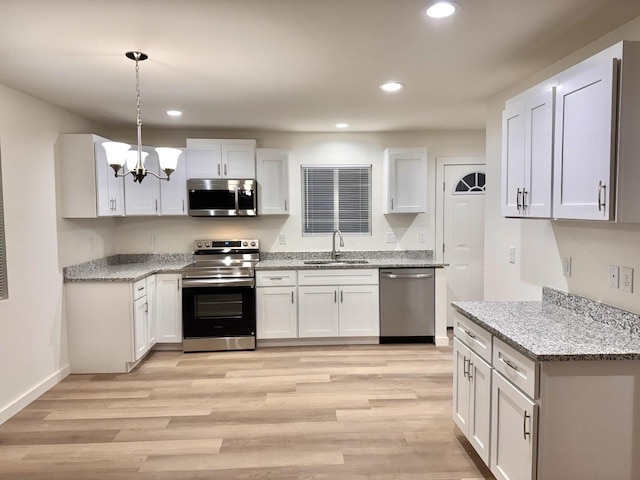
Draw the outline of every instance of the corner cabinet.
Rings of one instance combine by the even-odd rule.
[[[508,102],[503,113],[502,176],[502,216],[509,216],[539,218],[547,218],[551,217],[553,148],[553,128],[555,88],[543,86],[532,89]]]
[[[290,215],[288,150],[283,149],[259,148],[256,151],[256,178],[259,186],[258,191],[258,211],[260,215]]]
[[[106,159],[106,153],[101,143],[110,140],[93,134],[60,134],[56,144],[57,179],[63,184],[59,190],[62,195],[62,218],[92,218],[108,216],[123,216],[125,212],[124,178],[115,176]]]
[[[217,178],[250,179],[255,178],[256,173],[255,160],[256,141],[247,139],[217,139],[187,138],[186,142],[187,152],[187,178]]]
[[[384,151],[383,166],[383,214],[400,213],[425,213],[427,202],[427,148],[388,148]]]

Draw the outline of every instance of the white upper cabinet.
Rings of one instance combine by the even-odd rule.
[[[425,213],[427,200],[427,175],[426,171],[427,155],[427,148],[389,148],[384,151],[383,170],[383,213]]]
[[[187,203],[185,150],[182,149],[183,153],[179,156],[176,168],[171,174],[169,181],[160,181],[160,214],[164,216],[173,215],[187,215]],[[161,174],[164,176],[164,172]]]
[[[187,178],[255,178],[255,156],[256,144],[255,140],[248,140],[194,139],[188,138],[186,142],[187,148]]]
[[[258,210],[260,215],[290,215],[289,186],[288,150],[267,148],[258,148],[256,151],[256,159],[257,167],[256,176],[258,184]]]
[[[147,216],[160,214],[160,180],[150,173],[139,183],[133,181],[132,175],[128,175],[124,177],[125,195],[125,216]],[[154,148],[148,147],[143,147],[143,151],[148,154],[144,161],[145,169],[159,176],[159,162],[158,155]],[[124,171],[129,172],[125,165]],[[134,149],[138,148],[134,145]]]
[[[530,90],[509,101],[503,113],[502,182],[502,215],[507,216],[517,216],[547,218],[551,217],[553,148],[554,87],[542,86]]]
[[[123,178],[115,176],[106,159],[106,152],[100,143],[110,140],[91,134],[62,134],[58,136],[56,157],[59,179],[62,183],[62,217],[67,218],[94,218],[100,216],[124,216],[124,182]]]

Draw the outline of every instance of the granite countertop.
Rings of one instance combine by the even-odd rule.
[[[368,263],[308,264],[304,261],[325,260],[330,260],[330,252],[266,252],[261,255],[261,260],[256,266],[256,270],[301,270],[324,269],[355,269],[378,268],[443,268],[445,264],[433,260],[432,251],[424,250],[408,250],[404,251],[342,251],[339,260],[367,260]]]
[[[571,301],[572,295],[545,287],[542,301],[514,302],[452,302],[453,307],[467,317],[533,360],[542,361],[613,360],[640,360],[640,335],[637,331],[640,323],[637,315],[579,297],[576,303]],[[554,296],[570,302],[556,302]]]
[[[156,273],[180,273],[181,269],[193,262],[192,254],[143,254],[139,255],[132,254],[128,255],[117,255],[63,268],[64,282],[134,282]]]

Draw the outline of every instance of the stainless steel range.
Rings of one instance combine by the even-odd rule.
[[[255,350],[256,314],[255,275],[255,265],[259,260],[259,239],[237,239],[235,240],[195,240],[194,263],[184,268],[182,272],[183,348],[184,352],[236,350]]]

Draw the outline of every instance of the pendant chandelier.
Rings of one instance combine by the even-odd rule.
[[[182,151],[176,148],[160,147],[155,149],[158,155],[160,168],[164,171],[166,177],[161,177],[154,172],[145,168],[145,159],[149,153],[142,151],[141,130],[142,125],[140,103],[140,85],[139,62],[148,59],[148,55],[144,53],[136,51],[130,51],[125,53],[126,57],[135,61],[136,83],[136,103],[137,117],[136,121],[137,131],[137,148],[134,150],[130,150],[131,145],[120,142],[103,142],[102,145],[105,149],[109,165],[113,168],[116,177],[123,177],[129,174],[133,176],[133,181],[141,183],[148,173],[162,180],[169,181],[171,173],[176,169],[178,158]],[[126,163],[127,169],[126,173],[119,173]]]

